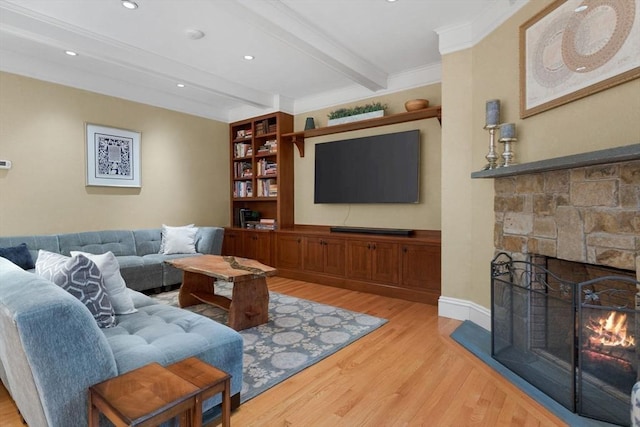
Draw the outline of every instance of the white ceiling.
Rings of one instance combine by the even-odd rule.
[[[318,0],[135,0],[139,7],[132,11],[124,8],[119,0],[0,0],[0,70],[27,76],[226,122],[276,110],[298,113],[440,81],[440,54],[471,46],[520,8],[527,0]],[[187,32],[194,29],[202,31],[206,35],[197,41],[189,38]],[[64,50],[77,51],[76,58],[65,55]],[[242,58],[248,54],[256,56],[251,62]]]

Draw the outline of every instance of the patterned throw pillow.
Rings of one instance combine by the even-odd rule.
[[[110,251],[103,254],[94,254],[78,251],[69,251],[72,257],[83,255],[95,263],[98,267],[102,275],[104,286],[116,314],[129,314],[137,312],[132,299],[129,293],[124,280],[120,272],[119,264],[114,254]]]
[[[72,258],[56,253],[40,250],[35,266],[35,273],[61,287],[78,299],[89,309],[100,328],[106,328],[115,326],[115,317],[113,307],[105,290],[101,273],[96,264],[83,255],[78,255]]]

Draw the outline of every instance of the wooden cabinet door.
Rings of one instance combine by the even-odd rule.
[[[324,271],[325,273],[343,276],[345,273],[345,241],[341,239],[324,238],[326,239],[322,239],[324,248]]]
[[[281,268],[288,269],[302,269],[302,237],[298,235],[288,234],[276,234],[276,254],[275,267],[279,269]]]
[[[432,245],[424,244],[402,244],[401,259],[402,266],[401,273],[402,277],[401,282],[402,286],[421,290],[440,291],[440,284],[441,280],[440,273],[440,260],[441,258],[439,248]]]
[[[244,231],[243,244],[243,253],[245,258],[254,259],[266,265],[271,265],[270,242],[270,233],[262,231]]]
[[[397,284],[400,270],[400,267],[398,261],[398,244],[394,243],[389,243],[373,242],[370,247],[371,259],[371,279],[377,282],[382,282],[392,284]]]
[[[233,256],[242,256],[243,251],[242,244],[242,232],[237,231],[229,229],[225,229],[223,239],[222,252],[221,250],[222,255]]]
[[[346,271],[346,276],[349,278],[367,280],[371,279],[372,266],[371,243],[367,241],[358,241],[355,240],[347,242]]]
[[[303,252],[303,267],[305,270],[319,272],[324,272],[324,242],[322,238],[318,237],[305,236],[303,240],[304,241]]]

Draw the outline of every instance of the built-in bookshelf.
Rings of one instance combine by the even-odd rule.
[[[252,221],[259,217],[275,227],[288,227],[293,225],[293,149],[291,143],[283,144],[282,134],[293,132],[293,117],[287,113],[277,112],[236,122],[230,125],[231,163],[231,227],[239,228],[248,224],[241,217],[241,211],[258,212],[257,216],[251,216]]]

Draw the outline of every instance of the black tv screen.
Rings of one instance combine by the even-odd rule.
[[[407,131],[317,144],[315,146],[315,180],[314,203],[417,203],[419,196],[420,130]]]

